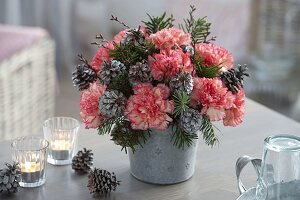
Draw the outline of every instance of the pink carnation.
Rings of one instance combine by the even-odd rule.
[[[126,34],[128,30],[129,29],[126,29],[119,32],[119,33],[114,36],[113,41],[118,44],[120,43]]]
[[[153,57],[149,57],[149,62],[151,70],[151,72],[155,80],[161,80],[165,77],[169,79],[170,77],[180,71],[191,73],[193,72],[193,66],[190,57],[190,53],[184,53],[181,49],[177,49],[175,50],[171,50],[169,51],[163,50],[158,54],[154,54]]]
[[[226,126],[236,126],[242,123],[245,111],[245,95],[243,90],[241,88],[236,95],[235,93],[235,100],[234,100],[232,108],[229,109],[225,111],[225,117],[223,120],[223,124]]]
[[[197,76],[194,80],[194,87],[191,96],[191,106],[195,108],[200,105],[202,106],[201,113],[206,115],[213,121],[222,120],[225,116],[225,110],[231,108],[233,104],[234,99],[234,95],[223,85],[222,81],[218,78],[208,79],[210,78],[198,78]]]
[[[172,114],[174,107],[174,102],[168,100],[170,93],[169,88],[163,84],[158,84],[155,88],[149,83],[143,83],[138,85],[133,88],[134,94],[129,98],[125,113],[128,119],[130,120],[132,128],[135,129],[146,130],[150,128],[153,128],[161,130],[165,130],[167,127],[169,122],[172,122],[172,120],[167,113]]]
[[[106,89],[106,86],[101,84],[97,82],[93,82],[95,83],[91,83],[90,88],[81,92],[80,103],[80,115],[83,121],[86,128],[96,128],[100,126],[104,121],[105,119],[103,115],[101,114],[98,106],[99,98],[102,96]]]
[[[103,46],[99,48],[99,49],[94,56],[91,64],[93,69],[97,72],[101,70],[102,66],[104,61],[108,61],[109,59],[109,50],[114,48],[113,42],[108,42]]]
[[[199,43],[195,45],[195,49],[197,56],[203,59],[204,65],[207,66],[221,66],[223,71],[231,69],[233,66],[233,58],[231,54],[226,49],[222,47],[218,47],[218,46],[212,43],[206,44],[208,43]]]
[[[162,49],[170,49],[174,47],[174,46],[179,47],[182,45],[189,45],[191,42],[190,35],[183,32],[182,30],[172,27],[173,28],[164,29],[153,34],[149,36],[149,39],[154,43],[157,48]]]

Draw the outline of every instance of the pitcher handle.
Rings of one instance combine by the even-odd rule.
[[[236,175],[237,179],[238,187],[240,194],[241,194],[247,191],[246,187],[243,184],[240,179],[240,175],[244,167],[250,162],[251,162],[255,170],[258,177],[260,176],[261,162],[263,161],[260,159],[253,158],[249,156],[244,155],[246,156],[242,156],[237,160],[235,169],[236,171]]]

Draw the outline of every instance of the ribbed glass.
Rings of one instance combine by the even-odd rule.
[[[266,138],[264,142],[264,152],[263,156],[261,169],[257,187],[256,194],[257,200],[300,200],[300,138],[296,136],[288,135],[277,135]]]
[[[44,139],[37,137],[31,136],[26,137],[21,137],[14,140],[11,145],[13,152],[12,156],[14,161],[19,163],[21,168],[21,177],[20,186],[25,187],[37,187],[44,184],[46,179],[45,172],[46,159],[47,153],[47,149],[49,145],[48,141]]]
[[[73,156],[75,155],[77,147],[77,142],[78,132],[80,125],[79,121],[75,119],[67,117],[55,117],[49,119],[45,121],[43,125],[44,137],[50,143],[49,148],[48,159],[48,163],[55,165],[64,165],[71,164]]]

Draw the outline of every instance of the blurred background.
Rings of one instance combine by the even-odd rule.
[[[300,0],[194,0],[187,1],[175,0],[49,0],[45,1],[37,0],[0,0],[0,136],[3,135],[2,139],[14,137],[22,132],[36,133],[40,131],[42,122],[50,116],[70,116],[79,119],[79,92],[72,86],[71,73],[77,63],[77,54],[81,53],[90,60],[97,48],[90,44],[98,33],[103,34],[107,39],[111,39],[115,33],[119,32],[123,27],[109,20],[112,14],[133,27],[138,26],[142,20],[147,20],[146,12],[152,15],[159,15],[166,11],[177,19],[176,24],[182,22],[182,18],[186,18],[189,10],[189,5],[196,5],[198,17],[206,16],[212,24],[212,34],[217,36],[217,44],[227,48],[233,55],[236,63],[247,64],[253,76],[246,82],[246,92],[247,96],[293,119],[300,121],[300,69],[298,65],[300,56]]]

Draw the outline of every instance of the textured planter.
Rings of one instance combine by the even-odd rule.
[[[170,127],[165,131],[160,131],[152,130],[150,137],[147,141],[143,146],[144,147],[137,146],[135,152],[129,151],[130,164],[131,168],[131,174],[136,178],[142,181],[155,184],[173,184],[185,181],[192,177],[194,173],[195,168],[196,156],[198,144],[198,140],[194,141],[192,146],[188,148],[186,147],[183,149],[179,149],[171,143],[172,133],[172,128]]]

